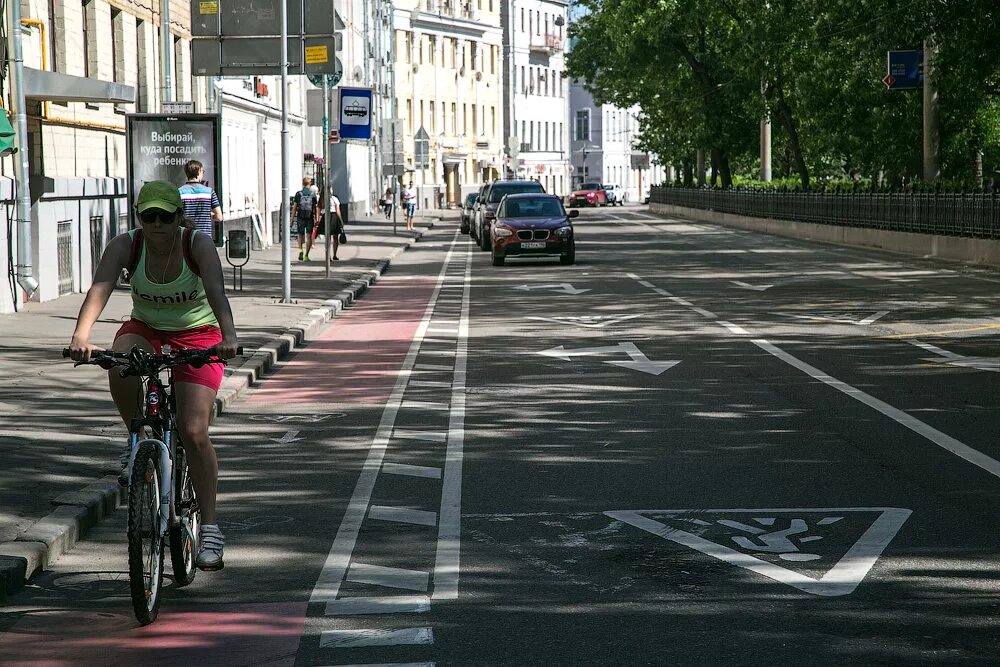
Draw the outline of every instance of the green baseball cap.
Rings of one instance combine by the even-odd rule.
[[[164,181],[150,181],[143,184],[136,200],[136,212],[141,213],[148,209],[157,208],[170,212],[174,212],[183,206],[178,188],[171,183]]]

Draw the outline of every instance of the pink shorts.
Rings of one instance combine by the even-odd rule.
[[[160,353],[163,344],[169,344],[174,349],[186,348],[191,349],[207,349],[222,341],[221,329],[213,325],[205,325],[191,329],[174,331],[163,331],[152,328],[140,320],[130,319],[121,326],[115,335],[115,339],[126,334],[138,335],[151,343],[155,352]],[[177,365],[173,371],[175,381],[199,384],[210,388],[217,392],[223,379],[224,367],[221,363],[213,363],[197,368],[187,365]]]

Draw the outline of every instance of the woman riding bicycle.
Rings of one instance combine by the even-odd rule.
[[[112,349],[123,353],[135,346],[157,353],[167,344],[174,348],[203,349],[215,346],[219,358],[228,359],[236,355],[237,339],[230,305],[225,293],[221,263],[211,238],[192,231],[189,254],[184,246],[184,227],[194,227],[186,220],[178,188],[165,181],[150,181],[141,187],[134,210],[142,227],[142,245],[130,280],[133,306],[131,316],[116,333]],[[222,364],[206,364],[198,368],[183,364],[174,368],[175,396],[180,436],[183,443],[202,516],[197,565],[201,570],[219,570],[224,566],[223,555],[224,538],[217,525],[216,502],[218,467],[215,451],[207,431],[223,373]],[[92,327],[103,311],[123,268],[130,266],[135,230],[115,237],[105,249],[92,284],[83,303],[69,348],[74,361],[89,361],[91,352],[104,349],[89,342]],[[108,372],[111,395],[127,428],[136,414],[141,394],[138,377],[122,378],[116,370]],[[128,444],[122,461],[128,466]]]

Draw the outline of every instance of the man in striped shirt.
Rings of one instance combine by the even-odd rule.
[[[215,239],[213,232],[213,222],[222,222],[223,216],[220,201],[216,192],[204,183],[204,166],[200,161],[192,160],[186,163],[184,169],[188,181],[179,188],[180,195],[183,203],[185,216],[194,222],[198,231],[206,235],[220,245],[221,239]]]

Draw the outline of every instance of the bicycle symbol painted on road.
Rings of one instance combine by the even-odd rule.
[[[324,413],[313,415],[251,415],[249,420],[277,423],[319,423],[333,419],[338,419],[346,416],[346,413]]]

